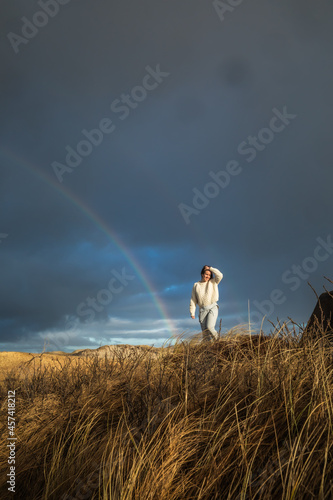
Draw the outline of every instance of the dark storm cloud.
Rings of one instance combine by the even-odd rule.
[[[287,300],[273,314],[294,314],[303,322],[308,318],[303,309],[313,304],[306,283],[308,279],[319,289],[332,266],[330,258],[319,263],[294,292],[280,277],[293,266],[313,256],[319,238],[327,238],[330,232],[329,214],[331,181],[330,152],[332,66],[328,64],[332,47],[331,23],[333,14],[329,2],[242,3],[220,20],[212,2],[109,2],[70,1],[60,6],[56,14],[15,52],[7,35],[11,32],[21,35],[24,16],[31,21],[41,8],[41,2],[1,2],[1,41],[1,193],[0,232],[9,236],[1,240],[1,332],[6,348],[16,349],[10,338],[23,350],[40,344],[47,335],[64,335],[70,318],[75,318],[80,326],[73,337],[61,341],[64,347],[89,346],[113,339],[125,343],[127,339],[162,339],[169,331],[153,299],[160,299],[180,331],[199,325],[187,319],[190,289],[204,263],[221,268],[225,275],[221,285],[222,313],[232,326],[247,307],[247,300],[260,302],[268,300],[273,289],[281,288]],[[91,325],[76,313],[79,304],[106,288],[112,269],[120,270],[125,266],[136,278],[110,303],[97,312]],[[204,196],[205,187],[231,160],[238,161],[241,170],[216,197],[206,200],[187,225],[179,209],[180,202],[193,207],[194,188]],[[115,127],[78,164],[59,181],[52,166],[55,161],[66,165],[67,146],[77,154],[79,143],[107,117]],[[271,142],[256,146],[253,160],[243,151],[270,123],[276,109],[283,113],[284,106],[295,118],[280,132],[274,132]],[[88,211],[92,208],[138,261],[157,296],[152,295],[128,256],[92,221]],[[148,66],[167,75],[139,101],[133,100],[133,91],[143,84]]]

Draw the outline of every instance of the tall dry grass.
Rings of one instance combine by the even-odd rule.
[[[6,487],[7,459],[6,398],[7,390],[16,389],[17,410],[16,498],[61,500],[78,499],[146,500],[211,499],[333,499],[332,427],[333,362],[331,345],[325,339],[300,341],[300,333],[283,325],[268,337],[242,335],[241,331],[233,331],[215,343],[205,344],[192,340],[179,340],[174,348],[161,348],[158,356],[150,356],[148,352],[128,357],[114,355],[113,359],[90,357],[74,364],[68,359],[68,363],[45,368],[37,367],[23,379],[19,372],[10,373],[0,387],[2,401],[1,422],[0,488],[2,499],[14,497]]]

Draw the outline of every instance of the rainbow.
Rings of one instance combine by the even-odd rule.
[[[158,297],[158,293],[154,288],[152,284],[141,265],[129,249],[124,244],[116,233],[112,229],[91,207],[87,205],[77,196],[64,186],[53,180],[47,175],[39,170],[36,166],[19,155],[6,148],[0,147],[0,153],[3,159],[9,160],[16,166],[21,167],[41,180],[64,197],[67,201],[78,208],[87,218],[91,220],[93,224],[107,236],[115,246],[123,254],[127,261],[135,271],[151,298],[160,316],[164,320],[171,335],[175,335],[175,329],[172,321],[169,317],[166,309],[163,303]]]

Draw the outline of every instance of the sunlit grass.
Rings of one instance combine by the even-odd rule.
[[[16,498],[53,499],[87,498],[104,500],[161,499],[326,499],[333,498],[332,440],[333,404],[332,399],[333,379],[332,348],[326,339],[301,341],[301,334],[283,323],[268,337],[246,334],[246,326],[235,329],[215,343],[200,343],[197,337],[188,340],[180,338],[173,348],[160,348],[158,355],[143,351],[129,357],[115,352],[112,358],[88,357],[73,361],[70,356],[60,362],[34,364],[33,369],[17,368],[1,382],[1,473],[0,478],[1,498],[13,498],[6,485],[7,461],[7,391],[16,389],[16,434],[18,438],[16,453]]]

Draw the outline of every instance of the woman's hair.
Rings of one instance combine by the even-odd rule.
[[[205,272],[205,267],[207,267],[206,265],[204,266],[203,267],[201,271],[201,277]],[[211,274],[211,278],[209,279],[213,279],[214,277],[214,276],[211,270],[209,268],[208,270]]]

